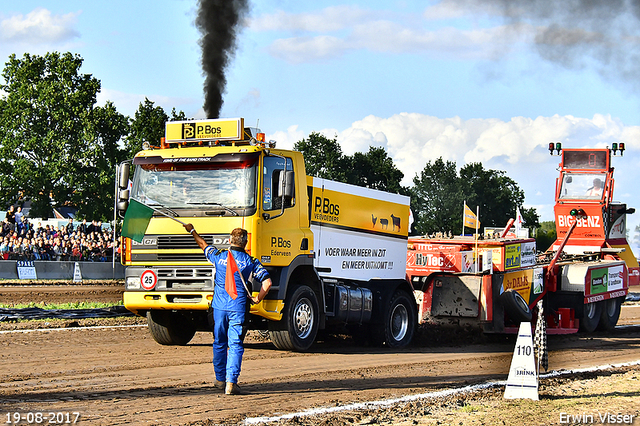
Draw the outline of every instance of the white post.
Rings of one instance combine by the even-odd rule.
[[[476,218],[475,227],[475,237],[474,235],[475,241],[475,254],[476,258],[475,267],[475,272],[478,273],[479,254],[478,251],[478,240],[479,220],[479,206],[477,206]]]
[[[118,190],[119,170],[119,165],[116,163],[115,185],[114,200],[114,217],[112,227],[113,236],[112,259],[112,279],[115,279],[115,265],[116,243],[117,240],[116,235],[117,207]]]
[[[464,236],[465,220],[465,214],[466,200],[464,200],[463,203],[463,216],[462,231],[461,236]]]

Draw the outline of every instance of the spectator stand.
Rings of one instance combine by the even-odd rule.
[[[32,261],[38,264],[42,262],[61,262],[71,263],[71,278],[73,278],[73,265],[77,262],[105,263],[110,262],[109,268],[99,267],[101,278],[118,278],[125,274],[115,273],[116,268],[121,271],[119,257],[119,239],[114,237],[111,224],[103,224],[98,221],[82,221],[60,218],[28,218],[28,212],[24,214],[19,223],[9,221],[5,212],[0,212],[0,218],[2,222],[0,229],[0,261],[11,261],[15,264],[19,261]],[[6,269],[8,265],[3,265],[0,271],[0,278],[14,278],[5,275],[11,270],[15,273],[16,267]],[[38,268],[49,277],[56,268],[41,266]],[[59,269],[64,276],[68,275],[68,266],[59,265]],[[94,275],[90,272],[83,272],[83,277]]]

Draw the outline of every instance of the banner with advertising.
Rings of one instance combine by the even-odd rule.
[[[501,293],[509,289],[513,289],[521,295],[525,301],[529,302],[533,280],[533,269],[527,269],[525,270],[517,271],[505,273],[503,277],[502,289]]]
[[[462,247],[458,246],[439,244],[417,243],[413,243],[411,249],[407,250],[407,272],[415,272],[420,274],[429,271],[462,272],[462,265],[460,253]]]
[[[521,266],[521,244],[510,244],[505,247],[505,262],[504,266],[505,270],[520,268]]]
[[[624,265],[611,266],[613,267],[593,269],[590,272],[590,278],[589,282],[590,286],[590,294],[592,295],[604,293],[612,291],[621,290],[624,288]]]
[[[536,241],[521,243],[520,259],[520,263],[521,267],[528,267],[536,265]]]
[[[504,273],[501,293],[509,289],[513,289],[519,293],[528,304],[531,304],[544,290],[544,277],[543,268],[531,268],[522,270]]]

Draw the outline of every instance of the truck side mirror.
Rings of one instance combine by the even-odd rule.
[[[294,196],[294,172],[292,171],[286,171],[286,173],[284,173],[284,195],[285,197],[290,198]],[[282,180],[283,176],[283,173],[282,172],[280,177]]]
[[[276,175],[277,186],[275,189],[274,197],[280,197],[284,196],[289,198],[293,197],[294,193],[294,172],[292,171],[277,170],[275,173]]]
[[[120,189],[118,192],[118,197],[116,205],[117,210],[120,217],[124,217],[124,215],[128,207],[129,203],[129,201],[130,193],[128,189]]]
[[[635,213],[635,208],[626,208],[626,206],[617,210],[616,213],[621,214],[631,214]]]
[[[124,217],[124,216],[129,204],[130,194],[128,187],[130,172],[130,163],[120,163],[118,170],[118,187],[116,205],[116,209],[120,217]]]
[[[122,218],[124,218],[124,216],[128,207],[129,203],[128,201],[123,200],[119,200],[117,204],[117,208],[119,216]]]
[[[128,163],[122,163],[119,167],[118,181],[118,185],[120,189],[127,189],[130,173],[130,164]]]

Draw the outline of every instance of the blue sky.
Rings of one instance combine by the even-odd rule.
[[[385,147],[405,176],[407,186],[427,161],[441,157],[459,164],[480,161],[488,168],[505,170],[526,193],[525,205],[536,207],[544,220],[553,220],[553,194],[558,158],[550,156],[546,148],[549,141],[561,141],[567,147],[605,146],[617,141],[628,144],[624,157],[616,158],[616,199],[636,208],[636,184],[640,160],[640,74],[634,69],[640,25],[626,0],[615,3],[569,0],[565,2],[516,0],[368,1],[318,1],[264,0],[253,3],[238,36],[236,53],[228,69],[222,117],[244,117],[249,124],[257,124],[282,147],[289,147],[315,130],[338,138],[346,154],[367,150],[370,145]],[[197,8],[196,0],[150,0],[96,2],[39,0],[26,2],[4,2],[0,10],[0,58],[4,63],[10,54],[71,51],[84,57],[83,69],[103,82],[99,102],[113,101],[120,112],[132,116],[145,96],[169,112],[174,106],[191,117],[203,118],[203,88],[198,31],[194,24]],[[640,212],[629,219],[628,227],[632,229],[640,222]]]

